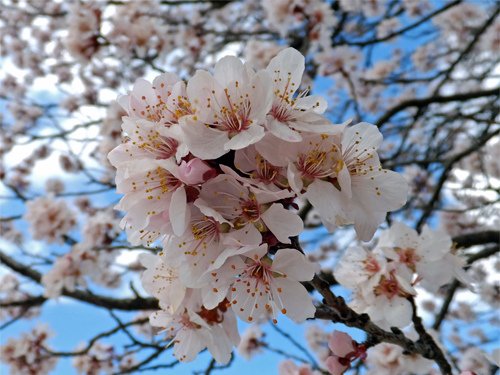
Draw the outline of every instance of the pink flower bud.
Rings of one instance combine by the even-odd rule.
[[[335,355],[339,357],[346,357],[355,350],[351,336],[346,333],[338,331],[334,331],[331,335],[329,342],[329,346],[333,353]]]
[[[198,158],[194,158],[188,162],[183,161],[179,167],[179,176],[180,180],[189,185],[199,184],[207,180],[215,175],[216,171],[205,162]]]
[[[327,368],[331,375],[342,375],[351,366],[351,362],[358,358],[362,359],[366,358],[366,349],[364,345],[360,345],[352,339],[350,335],[346,333],[338,331],[334,331],[330,337],[328,345],[333,354],[326,359]]]
[[[342,375],[349,368],[350,364],[349,360],[347,364],[348,365],[341,363],[341,362],[343,358],[340,358],[336,356],[331,356],[326,359],[326,365],[328,370],[331,375]]]

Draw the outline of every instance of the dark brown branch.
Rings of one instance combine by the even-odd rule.
[[[113,309],[129,311],[142,310],[153,310],[158,308],[158,303],[156,299],[152,298],[143,298],[139,297],[135,298],[127,298],[121,299],[93,294],[92,292],[88,291],[74,290],[76,291],[68,291],[64,289],[62,295],[69,297],[97,306]],[[41,282],[42,275],[37,271],[17,261],[13,258],[1,251],[0,252],[0,259],[1,263],[16,272],[40,284]],[[45,297],[37,297],[41,299]]]
[[[147,322],[149,320],[146,318],[141,319],[129,322],[125,324],[122,323],[110,330],[101,333],[95,336],[88,342],[86,347],[81,350],[72,352],[59,352],[50,350],[46,348],[44,349],[52,355],[64,357],[71,356],[78,356],[87,354],[95,343],[102,338],[111,336],[123,329],[123,326],[129,326],[142,324]]]
[[[11,318],[7,321],[4,323],[0,325],[0,331],[4,330],[4,329],[13,324],[17,321],[22,319],[25,316],[29,310],[29,308],[24,308],[26,309],[23,309],[15,316]]]
[[[493,243],[500,244],[500,231],[489,230],[489,231],[470,233],[457,236],[453,237],[453,241],[458,248],[465,248],[473,246],[486,244]]]
[[[29,308],[41,305],[46,301],[46,298],[42,296],[35,296],[24,299],[13,301],[8,301],[0,302],[0,308],[19,307],[27,307]]]
[[[164,348],[161,348],[157,349],[151,354],[143,360],[141,361],[135,365],[125,370],[115,373],[114,375],[128,374],[131,373],[140,372],[140,370],[144,365],[148,364],[154,360],[158,357],[163,353],[165,349]],[[178,363],[174,361],[174,365],[172,365],[172,367],[176,364]]]
[[[417,313],[417,308],[414,299],[411,297],[408,299],[412,306],[412,320],[414,327],[417,332],[419,336],[419,341],[423,343],[431,349],[433,353],[434,359],[443,374],[451,374],[452,370],[450,365],[445,357],[444,353],[442,351],[431,336],[429,335],[424,326],[422,320]]]
[[[486,90],[443,96],[432,96],[424,98],[417,98],[406,100],[391,108],[374,123],[380,128],[396,114],[403,110],[413,107],[422,108],[434,103],[446,103],[456,101],[465,101],[478,98],[492,96],[498,96],[499,92],[499,88],[492,89]]]

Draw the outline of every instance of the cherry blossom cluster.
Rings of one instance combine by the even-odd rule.
[[[382,343],[368,348],[365,344],[358,343],[347,333],[335,330],[329,334],[317,325],[309,327],[308,336],[314,336],[314,342],[308,340],[312,351],[317,355],[321,362],[322,367],[326,368],[330,375],[341,375],[356,366],[356,361],[361,360],[366,367],[368,374],[417,374],[422,375],[437,374],[432,368],[433,362],[417,354],[403,354],[403,349],[395,344]],[[291,359],[281,362],[279,369],[279,375],[318,375],[322,372],[312,369],[310,364],[304,364],[299,367]],[[405,333],[414,340],[419,337],[413,329]]]
[[[5,345],[0,347],[0,360],[10,366],[11,373],[16,374],[47,374],[55,368],[58,358],[50,354],[45,348],[46,342],[51,334],[46,326],[38,326],[29,332],[23,334],[18,338],[10,338]]]
[[[22,289],[20,280],[13,274],[8,273],[0,277],[0,300],[5,303],[21,301],[31,297],[31,294]],[[39,309],[35,308],[29,309],[24,308],[21,306],[13,306],[11,307],[2,307],[0,310],[0,320],[5,320],[8,318],[14,318],[18,316],[22,316],[25,318],[32,318],[39,315]]]
[[[126,212],[121,224],[132,244],[149,244],[160,240],[164,250],[158,254],[142,254],[141,261],[146,270],[142,277],[144,289],[159,300],[161,310],[151,315],[151,325],[163,328],[174,344],[174,354],[180,361],[191,361],[201,349],[207,348],[218,362],[228,362],[233,346],[239,343],[236,316],[249,323],[269,319],[276,323],[280,313],[298,322],[314,317],[315,309],[311,298],[301,283],[312,279],[317,268],[291,241],[303,231],[303,222],[297,212],[298,202],[307,199],[319,213],[325,226],[332,232],[339,226],[353,224],[360,239],[369,240],[388,212],[400,208],[406,200],[407,189],[405,179],[397,173],[383,169],[377,155],[383,137],[375,126],[366,123],[333,125],[323,114],[327,107],[325,99],[300,90],[305,63],[304,58],[296,49],[286,48],[271,60],[266,68],[256,71],[235,57],[229,56],[218,61],[213,73],[199,69],[187,83],[170,73],[161,74],[151,83],[142,79],[136,82],[130,94],[120,97],[119,101],[128,114],[123,117],[123,130],[127,135],[126,141],[109,153],[109,160],[117,169],[116,190],[124,195],[116,208]]]
[[[40,197],[26,203],[26,208],[25,219],[30,224],[30,228],[34,239],[43,240],[49,242],[63,242],[63,236],[76,225],[76,215],[68,206],[65,201],[55,199],[50,196],[45,197]]]
[[[361,363],[354,361],[361,360],[366,370],[366,374],[372,375],[387,374],[394,374],[439,375],[443,373],[436,369],[433,362],[416,353],[406,353],[400,346],[384,342],[368,347],[355,341],[349,334],[339,331],[328,333],[321,327],[317,325],[309,326],[307,333],[309,346],[312,351],[320,360],[321,366],[326,369],[330,375],[343,375]],[[468,348],[460,358],[456,367],[460,375],[486,375],[490,373],[492,366],[498,366],[500,350],[495,348],[491,353],[486,353],[477,348]],[[325,372],[313,369],[312,364],[304,363],[299,366],[293,360],[285,360],[279,364],[279,375],[318,375]],[[419,337],[413,327],[404,330],[406,337],[416,341]],[[431,336],[437,336],[434,331],[430,331]]]
[[[353,294],[352,306],[357,312],[369,314],[370,318],[380,326],[388,329],[392,327],[406,327],[411,323],[412,313],[412,307],[408,298],[417,295],[416,284],[435,294],[441,286],[448,283],[455,278],[472,288],[472,281],[470,277],[463,269],[465,261],[454,252],[452,241],[449,235],[441,231],[433,231],[425,225],[420,235],[413,229],[400,222],[394,222],[389,229],[382,232],[376,246],[372,251],[360,246],[349,247],[337,264],[334,273],[335,277],[340,284],[352,290]]]
[[[117,254],[112,252],[104,251],[97,251],[82,244],[75,244],[71,250],[55,260],[53,267],[46,273],[42,277],[41,282],[44,287],[44,296],[51,298],[55,298],[61,295],[65,291],[73,291],[78,287],[87,287],[90,278],[95,284],[105,286],[109,288],[115,288],[119,286],[121,281],[119,273],[112,268]]]
[[[96,342],[91,347],[84,355],[79,355],[74,357],[72,362],[78,374],[110,374],[122,371],[126,371],[135,365],[136,361],[133,355],[119,355],[115,352],[115,348],[111,345]],[[76,350],[85,348],[87,344],[83,344]]]

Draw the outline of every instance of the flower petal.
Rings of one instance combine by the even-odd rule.
[[[266,69],[272,77],[274,81],[275,88],[291,96],[299,87],[302,80],[302,76],[305,68],[305,58],[300,52],[293,48],[286,48],[280,52],[270,61]]]
[[[224,150],[237,150],[242,149],[257,142],[263,138],[265,134],[263,126],[256,125],[251,125],[248,129],[241,132],[237,134],[224,144]]]
[[[226,133],[215,129],[209,128],[202,123],[196,121],[190,118],[182,118],[181,124],[184,135],[184,140],[192,154],[204,160],[211,159],[215,159],[227,153],[229,150],[225,149],[225,144],[229,141]]]
[[[304,227],[302,220],[298,215],[286,209],[281,204],[273,203],[261,216],[262,219],[271,232],[275,235],[278,240],[283,243],[291,243],[289,237],[299,235],[302,231]]]
[[[309,185],[305,195],[312,205],[318,212],[325,227],[331,232],[338,226],[352,223],[352,220],[347,210],[345,197],[330,183],[322,180],[316,180]]]
[[[313,318],[316,310],[311,297],[305,288],[300,282],[291,280],[287,278],[275,278],[273,284],[274,288],[273,293],[274,301],[285,315],[294,321],[298,323],[302,322],[309,318]]]
[[[296,131],[290,128],[290,127],[287,123],[283,123],[268,115],[266,125],[267,129],[275,136],[288,142],[299,142],[302,140],[302,136]]]
[[[188,215],[190,211],[187,208],[187,201],[185,188],[181,186],[174,191],[170,202],[169,211],[169,216],[174,234],[180,236],[185,232],[186,227],[189,220]]]
[[[333,354],[339,357],[346,357],[350,353],[354,351],[353,340],[351,336],[347,333],[335,330],[330,336],[328,345],[331,350]]]
[[[299,281],[308,281],[312,280],[316,271],[318,271],[318,265],[310,261],[299,251],[295,249],[279,249],[276,254],[273,263],[273,270],[285,274],[287,278]]]

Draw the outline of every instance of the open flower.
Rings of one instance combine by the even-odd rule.
[[[337,263],[335,267],[334,274],[337,281],[342,285],[348,288],[353,289],[358,288],[363,285],[375,285],[379,282],[380,278],[386,269],[387,262],[385,258],[379,254],[365,249],[359,246],[354,246],[348,248]]]
[[[127,116],[123,118],[122,130],[128,135],[128,139],[114,149],[108,154],[108,158],[113,166],[118,168],[130,161],[141,159],[151,159],[155,160],[164,159],[168,159],[174,157],[179,160],[188,154],[188,149],[182,142],[182,133],[179,125],[174,125],[167,127],[145,120],[133,120]]]
[[[270,79],[265,71],[254,72],[235,57],[227,56],[217,62],[213,76],[206,71],[200,70],[189,80],[187,88],[188,97],[195,110],[195,115],[182,118],[182,127],[185,137],[185,141],[193,155],[203,159],[216,159],[231,150],[242,149],[260,140],[264,135],[264,128],[265,116],[270,109],[272,91],[270,87]]]
[[[256,150],[254,145],[236,151],[235,156],[234,163],[237,169],[242,172],[247,173],[251,178],[253,183],[264,183],[268,189],[278,188],[275,190],[286,188],[289,186],[286,175],[286,167],[273,165]]]
[[[210,307],[216,304],[229,293],[229,300],[235,313],[242,319],[248,322],[252,322],[271,315],[273,322],[277,323],[277,314],[281,312],[296,322],[301,322],[314,316],[315,308],[307,291],[300,282],[312,280],[316,269],[316,264],[308,261],[304,255],[295,249],[280,249],[272,259],[267,254],[267,245],[262,245],[253,250],[237,256],[230,257],[222,267],[210,273],[212,289],[204,297],[204,305]]]
[[[214,211],[220,215],[220,221],[225,220],[235,228],[245,228],[252,225],[262,233],[269,231],[282,243],[290,243],[290,237],[298,235],[303,229],[303,223],[298,215],[284,208],[282,204],[272,202],[290,196],[289,191],[270,191],[246,186],[232,175],[222,174],[204,184],[201,189],[199,197],[195,204],[206,212]]]
[[[275,136],[286,141],[293,142],[298,142],[303,139],[299,131],[318,132],[326,133],[336,131],[335,126],[321,115],[327,108],[327,104],[323,97],[315,95],[307,96],[307,90],[297,95],[296,93],[301,83],[305,65],[305,58],[301,53],[292,48],[286,48],[271,60],[266,70],[272,78],[274,98],[271,108],[267,116],[266,128]]]
[[[141,281],[144,288],[147,292],[159,300],[160,307],[172,314],[177,311],[183,301],[186,294],[186,288],[181,281],[177,271],[166,263],[163,255],[156,255],[148,253],[142,253],[139,258],[142,265],[146,268],[141,277]]]
[[[227,302],[224,302],[212,309],[208,310],[201,306],[190,309],[186,309],[182,312],[174,314],[161,310],[154,313],[150,316],[150,322],[152,326],[164,328],[163,330],[172,340],[174,356],[181,362],[189,362],[195,359],[198,353],[204,349],[207,348],[217,362],[224,364],[230,361],[233,346],[237,345],[240,340],[236,324],[236,320],[232,311],[227,308]]]
[[[367,313],[373,322],[385,329],[395,326],[400,328],[405,327],[411,322],[412,310],[411,304],[407,298],[413,296],[417,293],[411,285],[411,273],[407,272],[403,269],[392,269],[381,276],[376,285],[370,284],[360,286],[356,291],[355,295],[351,303],[351,307],[358,313]]]
[[[447,233],[440,231],[432,231],[426,224],[420,235],[413,229],[400,222],[394,222],[389,229],[382,232],[377,246],[380,250],[387,258],[404,266],[409,270],[418,274],[421,285],[430,291],[435,292],[443,285],[449,282],[455,277],[471,288],[472,288],[472,280],[463,269],[465,262],[462,258],[451,252],[452,248],[452,241],[450,237]]]
[[[238,353],[243,357],[248,360],[249,360],[256,354],[262,351],[261,346],[263,345],[260,341],[264,335],[259,325],[251,325],[242,335],[241,340],[237,348]]]
[[[152,84],[146,80],[142,79],[138,79],[135,83],[131,92],[127,95],[119,96],[118,101],[127,112],[129,116],[132,120],[138,120],[142,119],[168,127],[178,123],[180,118],[193,113],[190,102],[188,101],[186,93],[186,84],[176,75],[172,73],[164,73],[155,78]]]
[[[365,241],[370,240],[379,224],[384,220],[387,212],[396,210],[405,203],[407,195],[407,183],[402,176],[392,171],[383,169],[376,152],[382,140],[382,136],[374,124],[360,123],[344,129],[341,134],[306,134],[300,143],[289,143],[272,136],[267,136],[256,145],[256,150],[272,164],[278,166],[288,166],[287,176],[291,188],[299,195],[303,195],[319,213],[323,223],[330,232],[340,225],[353,224],[359,238]]]
[[[202,212],[196,206],[190,206],[190,220],[183,235],[179,236],[171,235],[166,238],[163,244],[165,256],[168,264],[176,268],[184,285],[194,288],[200,288],[205,285],[208,277],[207,273],[212,268],[218,258],[220,265],[229,256],[237,254],[244,249],[252,248],[261,244],[262,236],[254,226],[249,226],[245,228],[232,228],[229,222],[213,211],[206,210]]]
[[[117,192],[125,194],[116,208],[126,212],[121,224],[129,233],[129,241],[135,243],[143,241],[150,243],[156,239],[160,233],[156,231],[158,223],[154,220],[168,222],[173,233],[182,234],[189,219],[189,211],[187,207],[186,184],[180,179],[179,168],[173,160],[147,160],[143,159],[128,163],[125,167],[118,170],[116,178]],[[152,228],[149,224],[154,224]]]
[[[128,135],[128,140],[111,152],[109,157],[112,163],[116,167],[124,161],[147,157],[155,159],[166,159],[175,156],[178,161],[189,152],[187,147],[182,141],[182,134],[179,124],[179,119],[193,113],[189,102],[186,96],[186,84],[173,73],[164,73],[154,79],[153,84],[143,79],[137,80],[130,94],[119,97],[118,101],[127,112],[128,116],[123,118],[122,130]]]
[[[337,223],[339,215],[343,217],[347,217],[353,221],[356,232],[359,238],[364,241],[370,240],[378,226],[386,217],[387,212],[397,210],[407,201],[407,184],[404,177],[392,171],[382,168],[376,151],[382,142],[382,136],[375,125],[360,123],[350,127],[347,127],[343,133],[341,142],[342,168],[338,172],[338,187],[321,181],[314,189],[308,189],[307,196],[311,203],[319,212],[325,225],[330,228]],[[333,205],[324,204],[336,196],[338,202]]]

